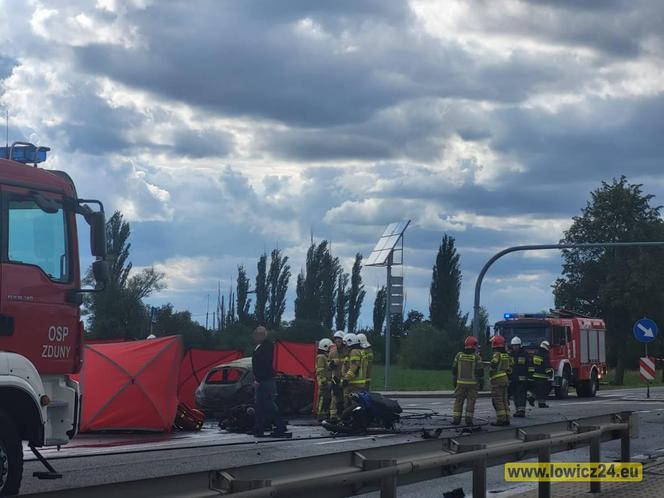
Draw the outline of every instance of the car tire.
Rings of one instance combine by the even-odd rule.
[[[4,412],[0,411],[0,496],[13,496],[19,493],[23,470],[23,452],[22,445],[17,428],[13,420]]]

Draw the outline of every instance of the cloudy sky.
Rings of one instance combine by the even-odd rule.
[[[555,243],[600,182],[622,174],[645,184],[645,190],[664,198],[664,39],[664,4],[657,0],[406,1],[214,0],[161,1],[151,0],[0,0],[0,104],[10,112],[10,141],[27,139],[54,149],[47,167],[69,170],[82,196],[103,198],[109,211],[120,208],[132,225],[132,258],[136,266],[154,265],[167,274],[168,288],[150,302],[171,302],[204,321],[207,293],[214,294],[219,279],[227,289],[238,264],[247,264],[253,277],[257,255],[278,245],[288,254],[297,273],[313,231],[315,239],[328,239],[349,269],[354,252],[367,254],[387,223],[409,217],[413,223],[405,242],[407,306],[427,312],[431,266],[443,232],[456,237],[463,268],[462,308],[470,311],[474,281],[481,264],[497,250],[519,243]],[[487,278],[483,300],[496,320],[505,311],[534,311],[553,305],[550,286],[560,272],[560,257],[551,253],[512,255],[496,265]],[[374,289],[384,278],[384,270],[367,268],[363,274],[370,291],[362,322],[368,326]]]

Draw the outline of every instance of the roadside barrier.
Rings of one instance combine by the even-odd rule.
[[[146,496],[203,498],[225,496],[234,498],[297,497],[314,496],[318,498],[350,496],[379,489],[381,498],[397,497],[397,486],[472,471],[472,493],[475,498],[486,498],[486,471],[489,467],[536,457],[540,463],[550,462],[552,454],[589,446],[589,462],[601,462],[601,442],[620,440],[622,462],[630,462],[630,437],[636,437],[638,429],[638,415],[630,411],[537,425],[384,446],[283,460],[206,472],[202,472],[58,491],[38,495],[50,498],[106,497],[142,498]],[[540,498],[548,498],[551,494],[550,482],[543,481],[538,484]],[[601,490],[601,482],[590,482],[590,491],[595,494]]]

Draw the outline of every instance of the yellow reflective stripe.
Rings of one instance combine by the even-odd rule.
[[[491,379],[493,379],[505,376],[506,378],[507,374],[505,371],[500,371],[502,372],[497,372],[497,373],[490,376]]]
[[[473,385],[477,384],[477,381],[457,380],[457,384]]]
[[[536,373],[532,376],[535,378],[548,379],[548,376],[544,374],[538,373]]]
[[[365,384],[365,380],[361,379],[362,380],[353,380],[349,381],[349,384]]]

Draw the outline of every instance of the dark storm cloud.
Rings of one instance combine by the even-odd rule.
[[[222,157],[227,156],[234,148],[234,141],[232,135],[218,130],[195,130],[183,128],[176,131],[173,147],[173,152],[179,155],[185,156],[189,158]]]
[[[518,158],[528,167],[525,175],[515,175],[515,182],[555,183],[561,185],[596,179],[606,179],[626,173],[633,175],[661,173],[664,162],[664,96],[636,99],[591,99],[584,104],[563,106],[556,114],[534,109],[509,109],[498,113],[498,119],[510,126],[504,128],[504,135],[492,141],[494,148]]]
[[[144,43],[132,48],[94,44],[75,49],[76,59],[83,70],[105,75],[135,87],[219,113],[272,119],[293,125],[323,127],[367,121],[375,112],[409,100],[428,97],[449,97],[517,103],[533,92],[553,84],[568,86],[584,78],[584,67],[571,58],[560,61],[543,60],[526,52],[516,52],[505,60],[498,61],[479,58],[454,42],[442,43],[419,31],[412,15],[395,15],[390,8],[385,16],[375,15],[380,6],[355,8],[356,3],[335,5],[334,9],[286,10],[269,19],[270,9],[259,14],[240,3],[213,3],[207,8],[193,9],[170,3],[159,3],[130,15],[129,21],[139,26]],[[312,152],[321,141],[312,138],[303,147],[303,156],[325,155],[325,151]],[[373,154],[390,152],[386,148],[372,147],[366,138],[364,142],[348,144],[352,151],[366,144]],[[292,155],[293,146],[285,150]]]

